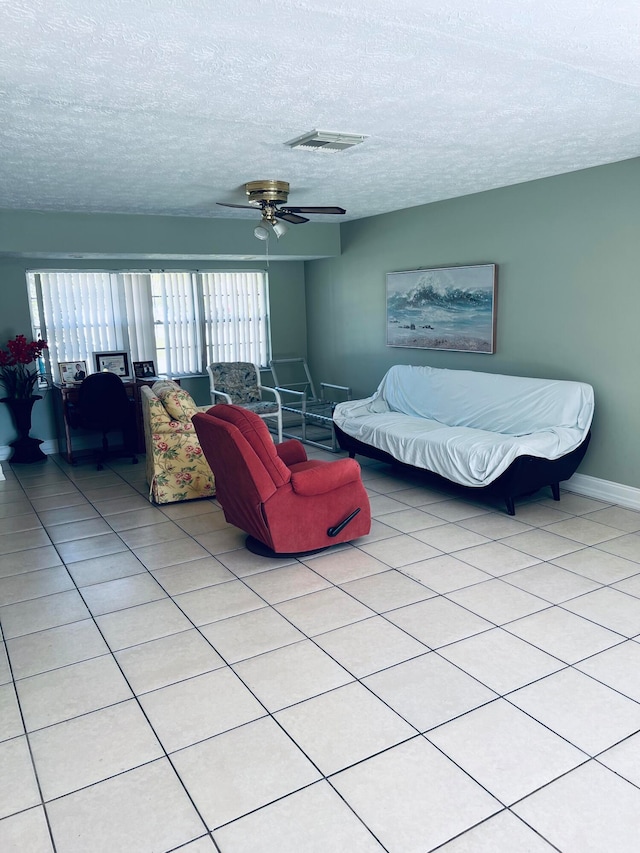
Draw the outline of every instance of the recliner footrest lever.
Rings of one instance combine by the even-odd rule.
[[[355,516],[362,510],[358,507],[349,515],[343,520],[336,525],[331,527],[327,531],[327,535],[332,538],[336,536],[345,528],[348,523],[352,521]]]

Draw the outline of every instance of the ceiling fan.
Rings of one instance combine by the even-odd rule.
[[[280,220],[293,224],[300,224],[310,221],[307,217],[299,214],[345,214],[346,210],[337,206],[281,206],[286,204],[289,192],[289,183],[284,181],[270,180],[257,180],[245,184],[245,192],[248,197],[248,204],[216,203],[221,206],[249,209],[260,209],[262,213],[261,222],[254,232],[255,236],[262,240],[267,239],[269,232],[268,226],[272,227],[274,232],[278,238],[286,232],[286,228]]]

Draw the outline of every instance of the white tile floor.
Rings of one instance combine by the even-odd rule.
[[[518,504],[515,520],[500,507],[436,491],[377,464],[362,464],[375,518],[369,537],[306,559],[269,560],[251,555],[214,500],[153,508],[145,498],[144,466],[118,462],[103,471],[51,458],[39,465],[7,467],[0,493],[0,845],[1,853],[214,853],[428,853],[545,853],[632,853],[640,848],[640,513],[566,493],[558,505],[542,492]]]

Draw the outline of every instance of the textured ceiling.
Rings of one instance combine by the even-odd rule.
[[[215,201],[241,202],[244,182],[271,177],[291,182],[290,204],[335,204],[347,208],[347,218],[356,218],[633,157],[640,155],[640,2],[633,0],[256,0],[0,0],[0,208],[235,217],[248,214],[214,206]],[[368,135],[363,145],[338,154],[287,149],[284,142],[315,128]]]

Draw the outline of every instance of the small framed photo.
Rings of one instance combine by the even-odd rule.
[[[152,378],[156,376],[154,361],[134,361],[133,366],[135,377],[141,379]]]
[[[131,379],[129,356],[126,352],[94,352],[95,372],[111,372],[123,379]]]
[[[87,372],[86,361],[76,361],[74,362],[59,362],[58,366],[61,384],[70,385],[78,384],[86,378]]]

